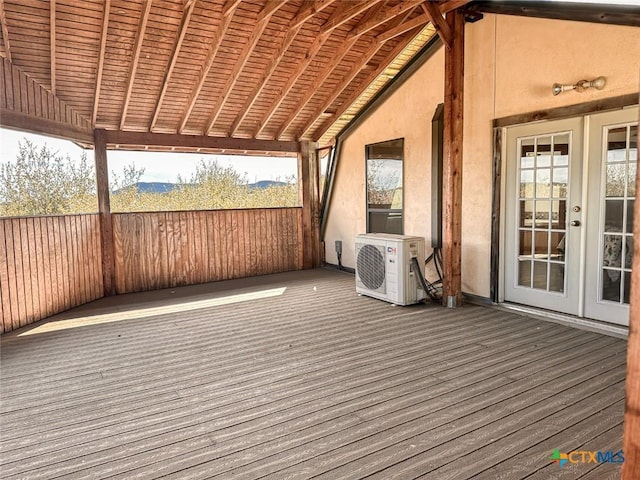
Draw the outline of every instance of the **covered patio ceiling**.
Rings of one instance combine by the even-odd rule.
[[[2,28],[0,54],[98,129],[282,141],[329,141],[403,65],[436,34],[430,23],[443,24],[442,14],[469,2],[457,0],[434,2],[419,0],[306,1],[250,0],[1,0],[0,5]]]

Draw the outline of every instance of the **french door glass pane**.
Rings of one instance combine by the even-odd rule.
[[[519,139],[519,189],[518,248],[517,277],[519,286],[554,292],[564,292],[566,283],[564,262],[565,256],[566,216],[569,181],[568,165],[569,161],[570,136],[567,132],[557,134]]]
[[[637,166],[637,133],[633,123],[626,126],[611,128],[606,131],[606,150],[604,170],[604,213],[601,223],[601,240],[602,244],[600,265],[602,270],[600,293],[600,300],[624,304],[629,302],[630,279],[633,251],[633,216],[635,201],[635,178]]]

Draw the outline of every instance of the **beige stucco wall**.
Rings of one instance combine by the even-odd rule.
[[[335,240],[343,240],[343,265],[351,267],[355,266],[354,235],[366,232],[365,167],[365,145],[398,138],[404,138],[404,230],[406,234],[421,236],[430,239],[431,123],[435,107],[443,101],[444,52],[440,49],[428,63],[429,68],[421,68],[359,127],[344,142],[337,170],[325,237],[327,263],[338,264],[334,247]]]
[[[466,26],[465,75],[465,95],[463,160],[462,275],[464,292],[489,297],[492,169],[492,119],[515,114],[579,103],[636,92],[639,87],[640,28],[519,17],[486,15],[484,20]],[[430,246],[430,197],[431,119],[437,104],[443,102],[444,54],[442,48],[344,141],[325,236],[327,262],[335,264],[334,240],[343,240],[343,265],[354,267],[354,235],[365,232],[365,145],[401,137],[405,138],[405,160],[404,183],[405,213],[404,234],[424,236]],[[574,83],[582,78],[591,79],[601,75],[607,77],[607,85],[603,91],[567,92],[555,97],[551,93],[552,83]]]

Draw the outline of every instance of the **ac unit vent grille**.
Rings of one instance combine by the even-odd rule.
[[[378,247],[368,244],[361,246],[357,256],[357,272],[361,282],[367,288],[373,290],[379,289],[385,283],[385,263],[384,258]]]

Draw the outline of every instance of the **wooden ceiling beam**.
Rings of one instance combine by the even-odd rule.
[[[204,132],[206,134],[211,130],[224,106],[229,94],[240,77],[240,73],[244,68],[249,60],[253,51],[260,39],[272,16],[280,7],[285,3],[281,1],[276,1],[267,4],[261,13],[268,10],[267,14],[258,16],[262,19],[258,20],[256,25],[252,31],[250,38],[241,51],[231,73],[229,75],[223,88],[212,103],[213,110],[207,122]]]
[[[260,134],[289,93],[297,81],[306,70],[329,37],[332,31],[340,25],[368,9],[373,7],[382,0],[372,0],[368,2],[362,2],[352,6],[349,2],[342,2],[338,8],[322,27],[311,46],[308,50],[302,62],[289,78],[276,100],[272,102],[268,110],[262,117],[252,137],[256,137]]]
[[[393,7],[386,9],[380,11],[370,19],[361,23],[349,33],[349,38],[359,36],[381,25],[403,13],[411,10],[418,5],[424,2],[424,0],[406,0],[401,2]]]
[[[271,152],[300,152],[300,143],[293,141],[280,141],[249,139],[242,139],[222,137],[215,137],[204,135],[193,135],[171,134],[125,131],[105,130],[104,132],[106,143],[110,145],[127,146],[145,145],[152,147],[174,147],[178,152],[181,147],[190,148],[221,149],[225,150]]]
[[[355,37],[344,42],[339,49],[333,55],[331,63],[327,64],[323,70],[318,74],[315,81],[298,102],[296,107],[289,115],[277,132],[275,138],[278,139],[289,127],[315,94],[320,87],[327,79],[355,44],[359,38]],[[359,56],[360,60],[365,59],[367,63],[371,59],[370,52],[375,47],[374,55],[380,45],[372,40],[371,45],[363,55]]]
[[[548,2],[524,0],[518,1],[508,0],[499,2],[479,0],[469,4],[468,12],[491,13],[501,15],[511,15],[531,17],[595,23],[633,26],[640,27],[640,11],[637,5],[615,5],[609,2],[601,2],[597,4],[558,2]]]
[[[184,39],[196,2],[196,0],[187,0],[184,6],[182,19],[170,59],[169,65],[165,72],[161,91],[156,103],[152,120],[149,131],[153,131],[157,123],[159,116],[173,71],[177,61]]]
[[[111,0],[105,0],[103,19],[98,60],[98,65],[96,79],[96,84],[94,97],[93,110],[91,119],[91,123],[94,128],[96,124],[98,111],[104,65],[109,18],[110,14],[110,8]]]
[[[50,68],[51,90],[52,94],[56,95],[56,0],[50,0]]]
[[[9,61],[12,61],[10,45],[9,41],[8,30],[6,21],[6,17],[4,4],[4,0],[0,0],[0,20],[6,57]]]
[[[240,4],[242,0],[228,0],[224,7],[223,8],[223,17],[226,17],[232,14],[239,5]]]
[[[289,26],[290,30],[300,26],[307,21],[307,20],[328,7],[338,0],[308,0],[291,22]]]
[[[345,2],[340,6],[344,8],[337,9],[322,27],[321,33],[328,33],[332,31],[361,13],[373,7],[382,0],[366,0],[358,3]]]
[[[376,40],[380,42],[385,42],[389,40],[405,33],[417,27],[425,25],[431,21],[431,16],[424,14],[411,20],[403,23],[393,28],[386,30],[377,36]]]
[[[256,131],[254,132],[253,137],[257,137],[262,131],[282,103],[300,77],[312,62],[316,55],[329,37],[329,34],[319,34],[316,38],[311,46],[308,50],[302,62],[290,76],[285,86],[281,89],[280,94],[271,104],[266,113],[264,114],[259,123]]]
[[[200,93],[205,83],[210,70],[213,64],[218,51],[233,17],[233,10],[226,15],[221,15],[221,25],[216,31],[209,51],[207,57],[200,74],[197,84],[191,93],[189,101],[184,112],[178,129],[178,133],[182,133],[187,123]],[[233,0],[227,5],[234,5],[234,10],[237,5]]]
[[[347,98],[329,118],[327,118],[320,128],[315,131],[313,135],[313,141],[317,142],[324,134],[351,106],[359,98],[362,93],[360,90],[356,90]],[[407,43],[401,41],[385,58],[376,69],[371,72],[362,83],[364,85],[371,85],[375,80],[387,67],[404,49]],[[422,28],[422,26],[414,26],[416,35]],[[407,36],[412,39],[414,33]],[[429,19],[425,19],[424,24],[428,23]],[[306,131],[301,134],[306,134]]]
[[[453,33],[450,27],[444,18],[439,8],[434,4],[430,2],[426,2],[422,4],[423,11],[430,17],[431,21],[439,36],[447,48],[451,49],[453,40]]]
[[[147,24],[152,4],[152,0],[145,0],[140,20],[140,25],[136,33],[136,37],[134,43],[134,50],[128,77],[128,85],[125,94],[125,96],[119,128],[122,130],[125,126],[128,107],[130,101],[140,56]]]
[[[307,124],[306,124],[298,134],[302,135],[311,128],[316,121],[360,72],[363,67],[372,59],[384,43],[373,39],[364,55],[359,55],[357,63],[353,64],[350,70],[342,79],[339,85],[333,88],[330,95],[314,113]],[[330,76],[339,64],[343,57],[336,56],[336,59],[319,75],[314,83],[299,102],[295,110],[291,113],[278,131],[276,138],[279,138],[293,123],[297,117],[303,110],[316,93],[319,88]],[[396,10],[396,14],[393,21],[394,24],[402,24],[410,14],[417,4],[413,4],[402,10]],[[345,47],[350,42],[357,40],[358,36],[352,36],[350,41],[345,42]],[[368,19],[364,19],[364,23],[367,23]]]
[[[315,110],[310,119],[300,130],[295,138],[301,138],[313,125],[320,116],[340,95],[355,78],[366,64],[371,60],[382,46],[382,43],[373,42],[372,46],[366,52],[360,59],[358,63],[353,65],[347,74],[337,86],[332,91],[331,95],[325,99],[321,106]],[[383,65],[386,67],[390,61],[398,55],[406,45],[405,43],[402,48],[393,50],[394,55],[386,57]]]
[[[355,44],[360,34],[351,35],[350,33],[341,45],[339,49],[333,53],[331,62],[327,64],[321,72],[317,74],[316,79],[312,85],[307,91],[299,102],[297,107],[287,118],[276,134],[276,139],[280,137],[284,131],[286,131],[299,113],[307,104],[317,90],[340,63]],[[385,2],[381,2],[368,10],[365,16],[362,20],[365,24],[378,16]],[[410,5],[409,9],[414,7]]]
[[[275,55],[272,59],[269,65],[260,79],[252,92],[248,95],[247,100],[241,109],[240,113],[234,121],[228,134],[231,137],[235,136],[238,129],[261,94],[264,88],[284,57],[303,24],[300,24],[295,27],[287,31],[282,43],[278,48]]]
[[[263,9],[259,13],[257,18],[257,22],[260,23],[266,19],[270,19],[271,16],[275,13],[283,6],[284,6],[285,2],[278,0],[267,0],[267,2]]]
[[[302,6],[300,10],[290,23],[289,28],[281,43],[275,50],[275,54],[271,60],[269,65],[249,96],[239,114],[232,125],[228,135],[234,137],[238,129],[257,100],[267,83],[278,67],[304,23],[311,18],[317,13],[329,6],[337,0],[322,0],[318,2],[311,1],[307,4]]]
[[[445,14],[451,11],[455,10],[468,4],[472,0],[449,0],[440,2],[439,9],[442,14]]]

